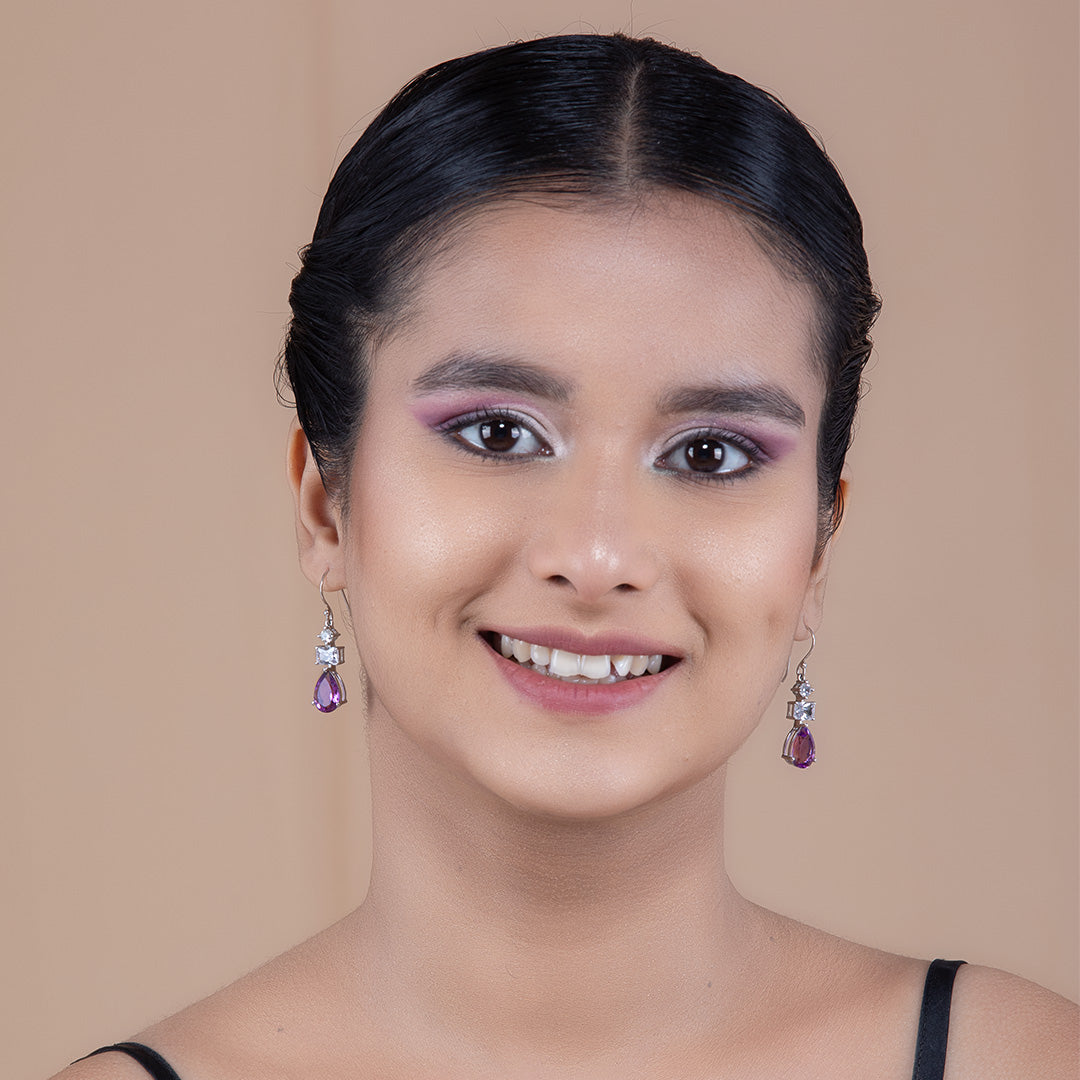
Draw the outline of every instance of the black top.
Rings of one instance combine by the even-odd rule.
[[[124,1042],[100,1048],[87,1055],[89,1057],[106,1052],[115,1051],[125,1053],[142,1065],[154,1080],[180,1080],[179,1076],[163,1057],[155,1051],[142,1044],[131,1042]]]
[[[926,977],[918,1027],[915,1058],[912,1080],[943,1080],[953,986],[957,969],[965,962],[936,959],[930,964]]]
[[[929,966],[926,977],[919,1019],[915,1058],[912,1080],[943,1080],[953,985],[957,969],[965,962],[936,959]],[[111,1051],[126,1053],[144,1067],[153,1080],[181,1080],[174,1069],[155,1051],[139,1043],[125,1042],[98,1049],[86,1057]]]

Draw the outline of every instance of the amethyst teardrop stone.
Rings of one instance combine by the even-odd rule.
[[[326,713],[332,712],[341,705],[344,699],[344,689],[340,679],[335,671],[327,669],[322,672],[315,685],[312,704],[320,711]]]
[[[805,724],[798,724],[790,730],[785,740],[782,756],[786,761],[799,768],[807,768],[815,761],[815,745],[812,735]]]

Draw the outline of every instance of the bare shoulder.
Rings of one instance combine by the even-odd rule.
[[[927,961],[880,952],[787,921],[775,920],[769,927],[770,940],[774,935],[794,961],[796,973],[788,979],[793,984],[802,979],[798,997],[814,1006],[813,1022],[799,1049],[803,1074],[834,1078],[910,1075]],[[995,969],[966,964],[958,970],[952,999],[945,1080],[1078,1080],[1080,1076],[1080,1011],[1075,1004],[1029,981]],[[792,1071],[774,1071],[774,1075],[796,1075]]]
[[[1080,1009],[1070,1001],[1025,979],[991,968],[965,964],[957,973],[950,1022],[946,1080],[1028,1078],[1036,1075],[1042,1080],[1075,1080],[1080,1072]]]
[[[147,1080],[147,1075],[144,1069],[132,1059],[122,1053],[110,1053],[75,1062],[54,1076],[50,1080]]]
[[[181,1078],[212,1076],[228,1080],[246,1080],[255,1075],[265,1080],[306,1075],[330,1075],[316,1068],[308,1074],[306,1065],[340,1049],[341,1002],[349,1000],[344,983],[347,973],[335,935],[337,925],[268,962],[224,988],[130,1037],[160,1053]],[[71,1064],[51,1080],[148,1080],[145,1069],[129,1056],[119,1052],[99,1055]]]

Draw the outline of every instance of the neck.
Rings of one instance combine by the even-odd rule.
[[[402,745],[404,737],[386,724],[371,732],[374,821],[374,855],[371,890],[356,919],[381,986],[394,985],[413,999],[395,1006],[410,1009],[430,1027],[434,1018],[459,1035],[481,1020],[490,1036],[490,1016],[498,1017],[504,1041],[528,1054],[553,1040],[579,1058],[617,1047],[654,1044],[657,1031],[682,1030],[737,996],[748,958],[745,943],[757,911],[734,891],[724,869],[722,843],[723,768],[686,790],[614,818],[587,821],[545,818],[521,812],[468,780],[437,770],[427,758]]]

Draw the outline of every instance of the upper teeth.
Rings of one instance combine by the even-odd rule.
[[[500,638],[500,650],[505,658],[513,658],[546,674],[575,681],[612,682],[632,676],[639,676],[648,671],[651,675],[659,672],[662,662],[662,654],[615,654],[597,655],[581,654],[531,643],[502,634]]]

